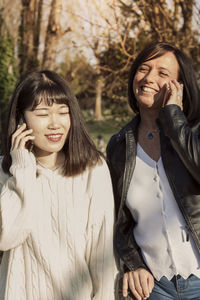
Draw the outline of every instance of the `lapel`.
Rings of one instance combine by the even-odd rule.
[[[126,200],[127,195],[129,187],[132,177],[135,166],[136,160],[137,139],[137,130],[140,119],[139,115],[134,118],[127,130],[125,134],[125,146],[126,144],[125,150],[126,154],[125,159],[125,166],[124,171],[121,175],[120,181],[124,182],[123,183],[122,188],[122,192],[121,205],[123,205]]]

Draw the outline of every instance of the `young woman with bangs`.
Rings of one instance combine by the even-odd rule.
[[[114,274],[115,270],[112,241],[113,229],[113,200],[112,189],[109,172],[104,159],[88,135],[77,101],[66,81],[54,72],[45,70],[31,72],[23,77],[17,85],[11,99],[8,120],[7,133],[5,143],[5,152],[1,162],[0,181],[0,250],[4,251],[0,271],[0,299],[11,300],[78,300],[82,299],[105,300],[114,300]]]

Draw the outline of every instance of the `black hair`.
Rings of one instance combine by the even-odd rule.
[[[55,72],[48,70],[43,70],[39,71],[33,71],[23,76],[16,86],[10,101],[10,103],[7,124],[7,132],[4,144],[5,151],[2,163],[3,172],[9,173],[9,169],[11,165],[12,161],[10,153],[12,135],[16,130],[20,120],[24,114],[25,110],[29,109],[33,110],[43,99],[47,104],[51,106],[54,102],[60,104],[66,104],[69,108],[71,124],[67,139],[63,148],[63,151],[65,155],[64,176],[73,176],[82,173],[86,168],[94,165],[100,160],[101,154],[97,149],[95,145],[89,136],[76,98],[65,79],[63,78]]]

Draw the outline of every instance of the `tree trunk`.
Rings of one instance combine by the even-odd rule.
[[[26,72],[34,69],[38,66],[38,62],[37,58],[39,41],[40,27],[41,14],[42,0],[22,0],[21,24],[19,32],[20,42],[19,56],[20,62],[20,75]]]
[[[191,47],[192,41],[191,36],[192,38],[192,22],[193,12],[194,0],[181,0],[180,3],[182,11],[183,17],[183,21],[184,19],[182,30],[181,30],[184,37],[184,44],[188,46],[184,48],[185,53],[189,54],[190,51],[189,50]]]
[[[42,16],[42,12],[43,0],[37,0],[37,14],[35,20],[35,29],[34,33],[35,31],[34,38],[34,53],[35,57],[38,57],[39,48],[40,38],[41,26]]]
[[[151,28],[152,34],[152,38],[156,40],[162,41],[162,40],[171,42],[173,44],[179,47],[184,47],[184,51],[189,55],[191,49],[194,42],[192,23],[193,14],[194,0],[172,0],[172,11],[168,9],[167,0],[140,0],[141,5],[140,7],[143,14],[146,22],[149,22]],[[180,24],[183,22],[182,28],[180,28]],[[184,46],[187,45],[187,47]]]
[[[61,33],[60,23],[60,19],[62,8],[62,0],[52,0],[51,9],[49,17],[49,20],[46,34],[45,47],[44,51],[42,67],[44,68],[51,69],[55,69],[56,55],[57,51],[57,47]]]
[[[180,21],[180,11],[179,7],[180,9],[180,4],[179,0],[175,0],[172,2],[174,7],[173,6],[174,12],[174,28],[177,33],[178,30],[178,25]]]
[[[102,112],[102,95],[104,84],[104,77],[101,75],[99,75],[97,79],[96,88],[96,92],[95,109],[95,120],[99,121],[103,119]]]

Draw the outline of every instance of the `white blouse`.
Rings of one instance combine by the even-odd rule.
[[[134,230],[134,236],[138,245],[141,249],[144,259],[154,276],[158,281],[164,275],[170,280],[175,275],[179,274],[185,279],[192,273],[200,278],[200,256],[193,239],[187,230],[185,221],[180,211],[171,189],[167,178],[165,172],[161,158],[156,162],[149,157],[138,143],[137,150],[136,165],[129,188],[126,203],[131,212],[133,217],[137,224]]]
[[[0,238],[0,250],[4,251],[3,258],[0,269],[0,300],[7,300],[90,300],[114,300],[114,287],[115,267],[113,253],[113,221],[114,205],[111,182],[109,172],[105,162],[75,177],[63,177],[60,169],[52,171],[36,164],[34,155],[26,150],[14,150],[12,154],[13,163],[10,169],[12,175],[10,178],[0,169],[0,223],[1,227]],[[38,174],[36,177],[36,169]]]

